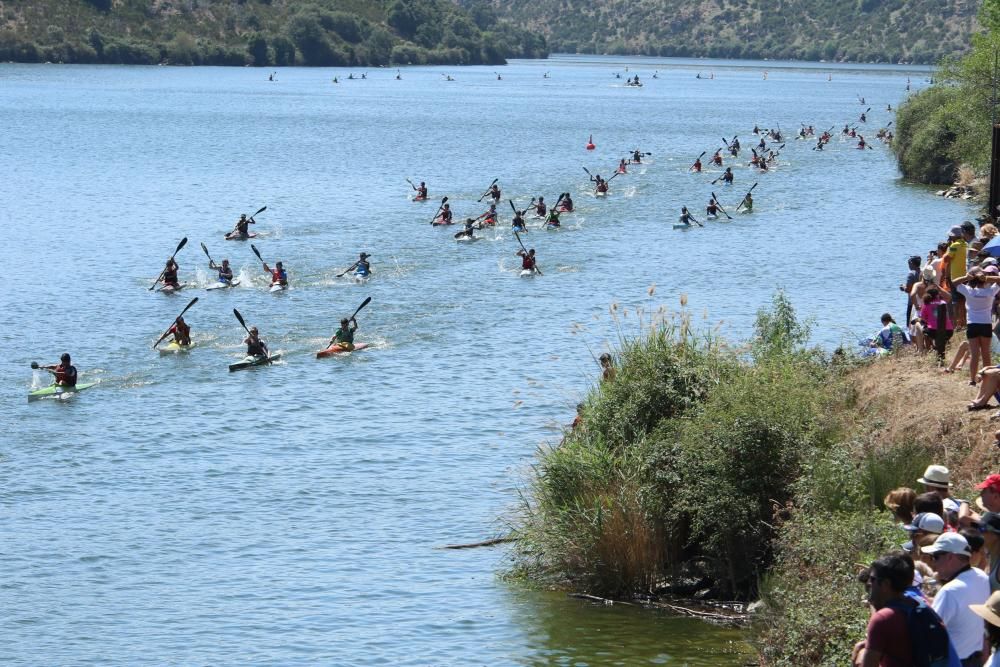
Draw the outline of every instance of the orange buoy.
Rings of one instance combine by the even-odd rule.
[[[588,142],[586,146],[586,150],[594,150],[596,147],[594,143],[593,142],[592,135],[589,136]]]

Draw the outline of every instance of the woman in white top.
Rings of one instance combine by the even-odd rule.
[[[1000,667],[1000,620],[1000,591],[992,593],[985,603],[981,605],[969,605],[970,610],[984,619],[987,639],[992,652],[989,660],[984,667]]]
[[[967,312],[967,329],[966,333],[970,348],[970,384],[975,385],[981,359],[983,367],[991,365],[990,347],[992,335],[992,316],[994,299],[1000,290],[1000,276],[987,275],[978,267],[974,267],[965,275],[952,281],[956,290],[965,296]]]

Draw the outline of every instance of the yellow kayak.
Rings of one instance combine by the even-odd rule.
[[[162,347],[158,348],[161,355],[183,353],[189,351],[197,344],[193,342],[187,345],[180,345],[173,341]]]

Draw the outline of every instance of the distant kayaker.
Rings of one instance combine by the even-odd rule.
[[[482,221],[481,226],[496,226],[498,215],[496,208],[496,204],[491,204],[489,210],[480,215],[477,220],[481,219]]]
[[[249,234],[248,228],[250,224],[254,224],[255,221],[247,218],[246,214],[241,214],[239,219],[236,224],[233,231],[227,236],[231,237],[248,238]]]
[[[77,383],[77,369],[72,365],[69,353],[63,353],[60,358],[60,363],[56,365],[39,366],[39,368],[46,370],[54,375],[54,382],[57,386],[66,387],[75,387]]]
[[[625,174],[627,174],[627,163],[625,159],[621,159],[618,168],[618,173]]]
[[[544,197],[539,196],[537,201],[535,205],[535,211],[537,216],[542,217],[546,216],[547,210],[547,206],[544,201]]]
[[[574,210],[574,206],[573,202],[569,193],[564,193],[562,200],[559,207],[563,212],[571,212]]]
[[[271,275],[271,285],[273,286],[277,284],[284,286],[288,286],[287,273],[283,267],[283,262],[277,261],[274,269],[271,269],[266,262],[263,262],[263,267],[266,272]]]
[[[268,349],[264,341],[260,339],[257,327],[250,327],[248,337],[243,340],[247,347],[247,356],[256,357],[269,357]]]
[[[348,351],[354,350],[354,333],[358,327],[356,319],[342,318],[340,326],[331,339],[330,346],[337,345]]]
[[[642,153],[637,149],[633,151],[632,162],[636,164],[641,164]]]
[[[173,342],[182,346],[187,346],[191,344],[190,332],[190,328],[182,317],[178,317],[168,331],[168,334],[173,334]]]
[[[693,165],[688,169],[697,173],[699,173],[702,171],[702,164],[699,156],[695,161]]]
[[[228,259],[223,259],[221,266],[216,264],[211,259],[209,264],[211,269],[218,271],[218,281],[225,284],[231,284],[233,279],[233,272]]]
[[[739,152],[741,145],[737,137],[734,136],[734,137],[731,143],[731,147],[735,152]]]
[[[692,221],[695,220],[686,207],[682,207],[681,211],[681,215],[679,217],[679,221],[680,223],[688,226],[692,226]]]
[[[554,227],[560,227],[560,214],[557,208],[552,208],[548,213],[545,222],[546,225]]]
[[[727,167],[722,177],[723,182],[730,185],[733,183],[734,177],[731,167]]]
[[[515,210],[513,219],[512,224],[512,229],[515,231],[525,231],[525,222],[523,218],[523,211]]]
[[[753,201],[752,194],[748,192],[744,199],[742,203],[742,207],[748,212],[752,212],[753,206]]]
[[[362,277],[367,277],[371,275],[371,268],[367,258],[371,256],[366,253],[362,252],[359,257],[359,259],[355,264],[355,275]]]
[[[721,148],[714,153],[712,159],[712,163],[717,166],[722,166],[723,162],[723,158],[721,152]]]
[[[455,239],[463,238],[467,238],[471,239],[474,238],[474,231],[475,219],[471,218],[467,218],[464,224],[464,229],[455,234]]]
[[[162,280],[165,286],[175,288],[179,287],[178,274],[179,266],[173,258],[167,260],[162,276]]]
[[[708,216],[717,217],[718,213],[718,207],[716,202],[714,198],[710,198],[706,209],[706,213]]]
[[[522,249],[517,251],[516,255],[522,258],[522,270],[535,271],[536,267],[535,250],[536,249],[532,248],[526,252]]]
[[[448,225],[452,224],[452,212],[449,204],[445,203],[435,222],[440,225]]]
[[[501,190],[498,185],[495,183],[491,185],[491,186],[487,194],[493,199],[495,203],[499,202],[502,196]]]
[[[428,197],[428,191],[424,181],[421,181],[419,186],[413,186],[411,182],[411,186],[416,193],[414,197],[415,200],[426,200]]]

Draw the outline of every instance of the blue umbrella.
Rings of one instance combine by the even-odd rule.
[[[982,251],[990,255],[990,256],[1000,258],[1000,236],[996,236],[988,242],[982,249]]]

